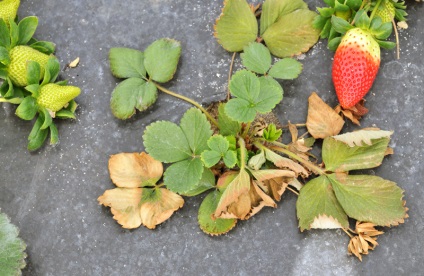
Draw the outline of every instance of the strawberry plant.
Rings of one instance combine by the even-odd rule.
[[[105,192],[98,200],[100,204],[110,207],[115,219],[125,228],[131,229],[144,225],[151,230],[170,217],[175,211],[183,206],[183,198],[206,194],[198,210],[198,223],[203,232],[213,236],[225,234],[235,227],[239,220],[247,220],[266,207],[275,208],[285,192],[290,190],[298,196],[296,207],[300,230],[321,229],[342,229],[349,237],[348,253],[353,254],[360,259],[377,245],[376,238],[383,233],[374,227],[394,226],[404,222],[407,215],[402,189],[393,182],[374,175],[363,174],[364,170],[381,166],[384,157],[392,153],[389,145],[392,132],[373,128],[340,134],[345,122],[338,112],[323,102],[316,93],[311,93],[306,123],[296,125],[289,123],[284,127],[277,121],[271,120],[273,110],[283,99],[283,81],[296,78],[301,74],[302,64],[295,59],[286,57],[306,50],[312,46],[294,42],[285,48],[291,50],[284,53],[272,47],[285,39],[284,32],[274,41],[269,32],[276,32],[286,15],[293,20],[292,13],[310,13],[303,1],[265,1],[262,7],[261,28],[257,26],[258,7],[249,6],[245,1],[227,0],[215,27],[217,40],[227,51],[242,52],[240,56],[244,68],[230,74],[228,93],[223,101],[206,108],[193,100],[164,88],[160,84],[172,79],[177,68],[181,52],[180,42],[168,38],[160,39],[150,44],[144,52],[126,48],[112,48],[109,54],[111,71],[115,77],[125,79],[112,91],[111,106],[112,112],[118,119],[126,119],[154,104],[160,91],[191,103],[194,107],[186,111],[179,123],[164,121],[154,122],[146,127],[143,137],[144,147],[147,153],[122,153],[111,156],[109,163],[110,177],[117,188]],[[384,40],[389,33],[381,20],[374,26],[364,12],[356,12],[357,24],[371,28],[374,36]],[[352,33],[356,36],[363,35],[368,39],[368,33],[341,20],[335,30]],[[285,128],[291,133],[291,142],[285,144],[282,135]],[[321,158],[310,152],[321,145]],[[375,56],[380,47],[366,45]],[[357,222],[353,230],[350,226],[350,219]],[[299,127],[308,130],[299,136]],[[311,17],[307,29],[313,30]],[[273,62],[272,54],[282,58]],[[339,45],[350,45],[348,40]],[[314,143],[321,138],[323,143]],[[167,164],[164,170],[161,163]],[[162,178],[162,184],[156,184]]]
[[[38,25],[38,18],[34,16],[27,17],[18,22],[14,21],[19,5],[19,1],[1,1],[0,6],[0,77],[4,80],[0,88],[0,101],[18,105],[16,115],[22,119],[30,121],[35,120],[34,126],[28,138],[28,150],[33,151],[39,149],[50,133],[50,145],[58,143],[58,130],[52,119],[57,118],[63,119],[74,118],[77,105],[74,100],[80,93],[80,88],[73,86],[68,86],[66,80],[55,83],[60,70],[60,65],[56,57],[52,55],[55,50],[54,43],[35,40],[33,36]]]

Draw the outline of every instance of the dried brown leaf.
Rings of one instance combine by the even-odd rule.
[[[275,201],[280,201],[281,199],[282,194],[286,191],[287,186],[289,185],[285,180],[284,178],[276,178],[268,180],[267,180],[262,183],[266,187],[265,192],[272,197]]]
[[[270,197],[262,191],[260,187],[256,184],[258,182],[254,181],[253,180],[249,194],[251,203],[251,211],[247,217],[245,218],[247,219],[253,216],[261,210],[264,206],[276,208],[276,204],[272,199],[271,197]]]
[[[282,169],[288,169],[293,171],[296,175],[296,177],[300,175],[305,178],[309,176],[310,172],[305,168],[298,163],[290,159],[277,154],[271,150],[265,149],[266,160],[267,159],[275,164],[274,165]]]
[[[132,188],[148,186],[153,186],[161,177],[163,173],[163,167],[161,162],[157,161],[147,154],[143,152],[141,153],[121,153],[111,156],[109,160],[109,168],[110,176],[114,184],[119,187]]]
[[[308,113],[306,125],[309,132],[315,139],[319,138],[323,139],[327,137],[332,136],[339,134],[344,124],[344,121],[342,117],[338,115],[338,113],[329,106],[314,92],[311,95],[308,100],[309,105],[308,109]]]
[[[321,214],[316,217],[310,226],[310,228],[317,229],[338,229],[343,228],[339,221],[331,216],[328,216],[324,214]]]

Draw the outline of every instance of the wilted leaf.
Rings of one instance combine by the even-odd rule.
[[[307,9],[300,9],[291,13],[281,16],[276,23],[272,25],[264,32],[262,36],[265,42],[272,54],[280,58],[293,56],[308,51],[318,40],[320,31],[313,27],[313,20],[318,15],[314,12]]]
[[[26,245],[23,240],[18,237],[19,232],[18,228],[11,223],[9,218],[4,214],[0,212],[0,275],[21,275],[21,271],[26,265],[25,259],[27,255],[25,254]]]
[[[223,48],[230,52],[238,52],[243,50],[243,47],[256,40],[258,32],[258,27],[257,20],[248,3],[244,0],[224,0],[224,7],[220,16],[217,20],[214,27],[215,31],[214,35],[217,39],[219,44],[223,45]]]
[[[349,226],[348,218],[346,214],[336,198],[333,189],[329,180],[326,176],[321,176],[308,182],[300,191],[296,206],[297,210],[297,216],[299,220],[299,226],[301,231],[308,230],[312,228],[327,229],[340,228]]]
[[[394,133],[391,131],[387,131],[376,129],[365,129],[357,131],[356,131],[343,134],[339,135],[333,137],[335,140],[340,141],[350,146],[350,147],[366,145],[371,145],[373,144],[372,140],[383,138],[390,138],[390,136]]]
[[[253,170],[259,170],[263,165],[266,161],[266,160],[265,156],[264,151],[261,150],[260,152],[250,158],[248,162],[248,166]]]
[[[389,138],[372,139],[372,144],[363,146],[354,146],[352,147],[345,143],[337,140],[332,137],[326,137],[324,141],[322,149],[322,157],[327,170],[335,172],[347,172],[353,170],[365,169],[377,167],[381,164],[387,150]]]
[[[111,211],[114,216],[113,218],[124,228],[130,229],[137,228],[143,223],[140,216],[140,202],[142,197],[142,193],[147,189],[139,188],[128,189],[126,188],[114,188],[116,189],[107,190],[103,195],[98,198],[99,203],[105,205],[103,206],[111,207]]]
[[[338,176],[334,174],[329,175],[337,199],[348,216],[359,221],[370,222],[376,225],[385,226],[397,225],[404,222],[404,220],[407,216],[406,211],[407,210],[404,206],[403,195],[403,190],[398,187],[395,183],[376,176],[366,175],[348,175]]]
[[[248,219],[253,216],[257,213],[264,207],[269,207],[276,208],[276,204],[272,199],[272,198],[265,193],[261,189],[256,183],[256,181],[253,181],[249,192],[251,204],[251,210],[249,214],[244,219]]]
[[[216,185],[219,190],[219,191],[223,192],[228,186],[238,175],[238,171],[228,171],[226,172],[220,176],[217,182],[217,185]]]
[[[109,168],[110,176],[114,184],[122,188],[132,188],[152,186],[162,177],[163,171],[162,163],[154,159],[143,151],[141,154],[137,153],[122,153],[111,156],[109,160]]]
[[[292,170],[296,175],[296,177],[300,175],[305,178],[309,176],[309,171],[303,167],[303,166],[296,162],[290,159],[279,155],[270,150],[266,149],[265,148],[265,153],[266,159],[274,163],[275,166],[282,169],[286,168]]]
[[[271,169],[266,169],[268,170],[249,170],[255,179],[261,182],[270,179],[284,177],[282,178],[290,179],[295,177],[295,173],[294,172],[289,170]]]
[[[272,60],[271,55],[267,47],[260,43],[253,42],[246,46],[245,46],[241,55],[242,62],[245,67],[249,70],[259,74],[266,74],[270,68]]]
[[[142,196],[141,203],[140,213],[141,219],[143,223],[147,228],[152,229],[156,228],[157,225],[167,220],[175,211],[179,209],[184,205],[184,201],[182,197],[164,188],[158,188],[154,189],[145,189]]]
[[[344,119],[340,116],[329,106],[314,92],[311,95],[308,100],[309,105],[308,109],[308,113],[306,125],[307,125],[308,131],[313,137],[317,139],[319,138],[323,139],[327,137],[332,136],[339,134],[344,124]]]
[[[214,191],[207,195],[200,206],[198,214],[198,219],[199,225],[202,231],[210,235],[215,236],[224,234],[228,232],[236,226],[237,220],[235,219],[229,219],[213,218],[213,214],[214,214],[222,194],[222,193],[218,191]]]
[[[288,179],[282,178],[274,178],[267,180],[263,181],[263,184],[266,188],[265,192],[275,200],[280,201],[282,195],[285,191],[288,185],[287,180]]]

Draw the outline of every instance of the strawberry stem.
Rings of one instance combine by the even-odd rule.
[[[245,169],[246,164],[245,160],[246,156],[245,153],[246,149],[246,145],[244,140],[241,136],[238,140],[238,142],[240,149],[240,169],[241,171]]]
[[[382,1],[383,0],[378,0],[378,1],[375,6],[372,12],[370,18],[370,20],[371,22],[374,17]]]
[[[399,37],[395,21],[393,20],[395,19],[392,19],[392,23],[395,34],[396,40],[397,57],[397,59],[400,59],[400,46]]]
[[[193,105],[203,112],[213,125],[214,124],[218,129],[219,127],[218,123],[212,115],[203,108],[200,104],[193,100],[189,98],[178,94],[167,89],[156,83],[154,83],[157,88],[161,91],[167,94],[185,101]]]
[[[231,100],[230,99],[230,90],[229,86],[232,74],[234,62],[236,56],[236,52],[233,53],[235,54],[233,54],[230,66],[228,77],[228,82],[227,97],[227,101]]]
[[[5,102],[15,104],[19,104],[24,100],[21,98],[17,98],[7,99],[0,97],[0,102]]]

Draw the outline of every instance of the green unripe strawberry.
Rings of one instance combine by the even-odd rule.
[[[81,91],[79,87],[71,86],[61,86],[57,84],[50,83],[41,87],[39,95],[37,99],[37,104],[42,107],[44,107],[53,112],[59,111],[61,109],[69,102],[79,95]]]
[[[23,87],[28,85],[27,80],[27,65],[28,61],[35,61],[39,63],[41,68],[41,72],[40,81],[44,75],[44,68],[48,61],[50,56],[40,52],[28,46],[16,46],[10,50],[9,54],[10,58],[10,63],[8,67],[8,76],[12,81],[14,85],[18,86]]]
[[[20,4],[20,0],[2,0],[4,1],[0,1],[0,18],[4,20],[9,27],[9,20],[14,20],[16,17],[18,9]]]
[[[392,22],[395,16],[395,7],[392,1],[388,0],[383,0],[377,10],[375,15],[381,18],[383,23]]]

